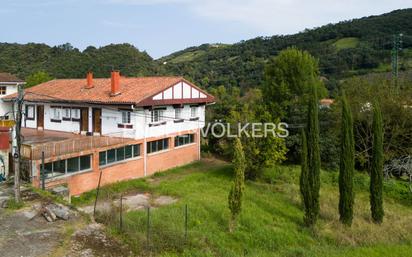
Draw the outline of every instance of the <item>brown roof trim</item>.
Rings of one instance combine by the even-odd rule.
[[[177,83],[176,83],[149,96],[138,103],[135,104],[138,106],[147,106],[166,105],[186,104],[193,103],[210,103],[214,102],[214,98],[213,96],[184,78],[183,78]],[[199,98],[181,99],[177,99],[157,100],[153,100],[153,97],[162,92],[172,87],[181,82],[184,82],[191,86],[195,88],[207,96],[206,98]]]

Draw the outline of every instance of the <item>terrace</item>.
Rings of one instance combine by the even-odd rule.
[[[79,152],[86,151],[98,148],[113,146],[135,141],[132,139],[119,137],[97,136],[88,136],[65,132],[45,130],[41,131],[41,130],[26,128],[22,128],[22,137],[23,135],[21,153],[23,157],[32,160],[38,160],[42,158],[42,152],[44,152],[44,157],[47,158],[59,156]]]

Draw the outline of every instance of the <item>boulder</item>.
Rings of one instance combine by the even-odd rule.
[[[67,207],[61,204],[50,204],[46,206],[46,210],[47,209],[51,212],[58,218],[65,220],[68,220],[70,217],[70,209]]]

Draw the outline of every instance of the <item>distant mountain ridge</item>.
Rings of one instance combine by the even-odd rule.
[[[127,76],[160,75],[176,75],[183,76],[205,88],[223,85],[227,87],[239,86],[244,89],[258,86],[262,83],[265,64],[282,50],[288,47],[294,46],[308,51],[319,59],[321,75],[327,77],[331,88],[335,80],[350,76],[378,72],[390,72],[391,52],[394,34],[403,33],[402,43],[403,49],[400,53],[400,70],[412,70],[412,8],[389,12],[385,14],[366,17],[327,25],[295,34],[284,36],[260,37],[232,44],[206,44],[181,50],[159,59],[155,60],[146,53],[129,44],[114,44],[98,48],[91,46],[81,51],[68,44],[51,47],[45,44],[20,44],[0,43],[0,71],[13,73],[23,79],[34,72],[41,70],[45,71],[57,78],[73,78],[84,77],[86,71],[92,70],[96,77],[108,77],[111,69],[117,69]]]

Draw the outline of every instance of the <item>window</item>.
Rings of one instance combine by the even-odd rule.
[[[106,150],[108,151],[103,151],[99,153],[99,165],[102,166],[109,164],[118,162],[132,158],[140,156],[140,144],[136,144],[134,145],[129,145],[118,148],[112,149]]]
[[[191,118],[196,118],[198,114],[197,113],[197,107],[196,106],[192,106],[191,109]]]
[[[140,156],[140,144],[136,145],[133,145],[133,156],[135,157]]]
[[[51,110],[51,121],[54,122],[60,122],[61,120],[61,107],[52,107]]]
[[[101,152],[99,152],[99,166],[102,166],[107,164],[106,158],[107,154],[107,152],[105,151]]]
[[[80,109],[76,108],[72,109],[71,110],[71,116],[72,120],[80,120]]]
[[[133,154],[133,146],[131,145],[127,145],[129,146],[125,146],[125,159],[132,158]]]
[[[0,86],[0,95],[6,95],[7,91],[7,87],[5,86]]]
[[[122,148],[117,148],[116,151],[116,161],[121,161],[125,159],[125,151],[124,147],[120,147]]]
[[[184,135],[180,135],[175,137],[174,142],[175,140],[175,147],[176,147],[192,143],[196,142],[194,140],[194,134],[186,134]]]
[[[91,156],[89,155],[85,155],[87,156],[81,156],[80,159],[80,170],[86,170],[91,168]]]
[[[160,151],[165,150],[169,148],[169,138],[165,138],[165,139],[158,140],[149,142],[147,142],[147,153],[151,153]]]
[[[63,108],[63,112],[62,117],[63,120],[71,120],[71,109],[69,108]]]
[[[175,119],[177,120],[182,119],[182,108],[175,108]]]
[[[159,122],[163,120],[163,109],[155,109],[151,111],[151,122]]]
[[[34,120],[35,118],[35,106],[33,105],[26,105],[26,120]]]
[[[107,164],[108,164],[112,163],[116,161],[116,149],[111,149],[107,151]]]
[[[67,172],[69,172],[70,173],[79,171],[79,157],[75,157],[73,158],[67,159]]]
[[[91,168],[91,155],[84,155],[86,156],[75,157],[67,159],[61,160],[56,161],[48,163],[45,163],[44,170],[44,172],[47,178],[55,177],[67,174],[81,171],[88,170]]]
[[[121,111],[122,115],[122,122],[123,124],[127,124],[131,123],[131,112],[129,111]]]

